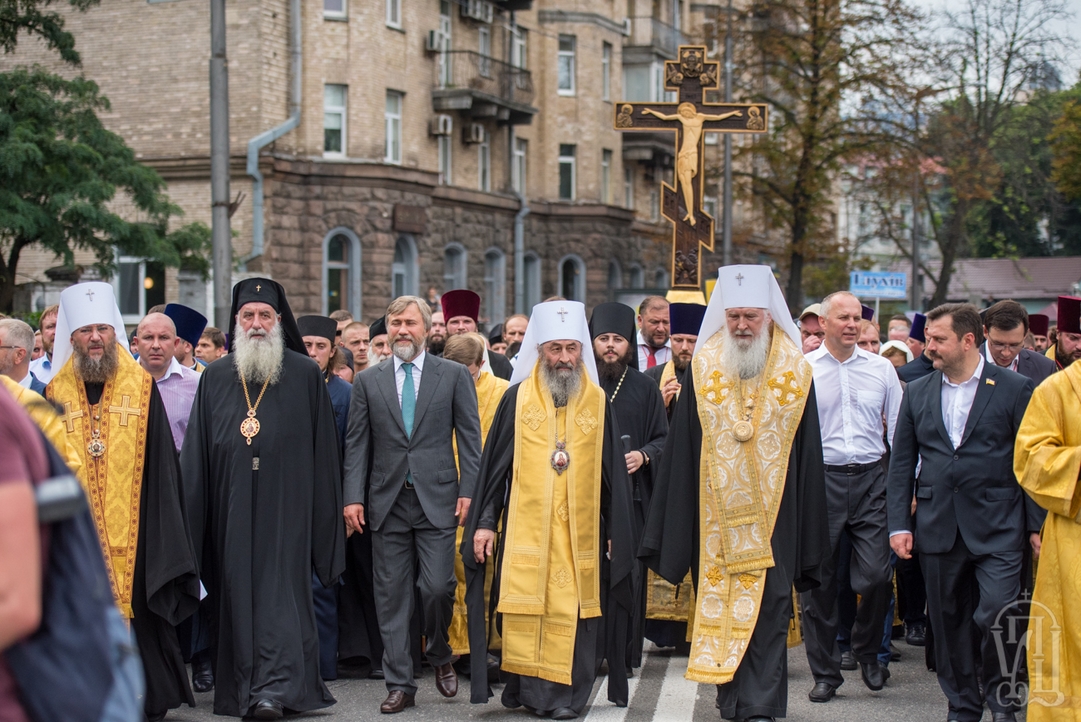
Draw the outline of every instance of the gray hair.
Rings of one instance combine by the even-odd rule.
[[[426,333],[431,329],[431,309],[426,301],[416,296],[403,295],[393,300],[387,308],[386,316],[388,321],[390,316],[395,315],[399,315],[405,311],[410,305],[415,305],[421,313]]]
[[[860,303],[858,297],[848,291],[837,291],[826,296],[820,303],[820,310],[819,315],[822,317],[828,317],[833,301],[842,297],[847,297],[857,301],[857,303]]]
[[[3,336],[5,341],[10,344],[26,350],[28,354],[33,352],[34,344],[34,331],[30,325],[21,320],[12,318],[0,319],[0,332]]]

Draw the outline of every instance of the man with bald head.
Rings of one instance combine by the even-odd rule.
[[[370,327],[362,322],[355,322],[348,323],[342,331],[340,345],[351,352],[353,359],[353,368],[355,373],[359,373],[369,367]]]
[[[181,341],[177,336],[174,323],[170,317],[162,313],[151,313],[141,320],[136,331],[136,345],[139,365],[152,376],[164,403],[176,449],[178,454],[182,446],[200,377],[199,373],[182,365],[175,356]]]

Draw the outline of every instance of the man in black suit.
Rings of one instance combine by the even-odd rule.
[[[939,682],[949,701],[948,721],[975,722],[981,718],[984,702],[991,709],[994,722],[1013,722],[1018,700],[1009,697],[1008,666],[1015,658],[1017,641],[1009,634],[992,635],[992,625],[1009,613],[1020,592],[1020,574],[1026,527],[1025,497],[1013,473],[1014,440],[1034,387],[1031,380],[985,361],[978,344],[983,333],[978,312],[970,304],[947,304],[928,313],[926,352],[937,370],[907,386],[897,423],[888,481],[888,510],[891,546],[901,559],[911,558],[916,537],[927,584],[929,616],[936,639],[935,655]],[[921,458],[914,514],[912,507],[912,481]],[[979,643],[982,669],[977,672],[975,646]]]
[[[926,351],[925,325],[928,318],[923,314],[917,312],[914,317],[907,343],[914,356],[914,360],[897,369],[897,373],[901,381],[907,384],[918,379],[931,374],[935,369],[931,358]]]

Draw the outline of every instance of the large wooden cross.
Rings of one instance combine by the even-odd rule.
[[[714,219],[702,209],[704,160],[704,132],[739,133],[761,133],[767,129],[768,107],[763,104],[718,104],[705,102],[704,91],[718,89],[720,62],[706,60],[705,46],[680,46],[678,60],[665,61],[665,90],[678,91],[678,103],[618,103],[615,109],[615,129],[626,131],[676,131],[676,148],[675,187],[662,182],[662,214],[674,224],[671,260],[673,288],[683,290],[701,290],[700,258],[702,247],[713,251]]]

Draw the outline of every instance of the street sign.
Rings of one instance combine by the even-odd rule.
[[[852,271],[850,275],[850,292],[860,298],[899,300],[903,301],[908,298],[907,289],[907,273],[886,272]]]

